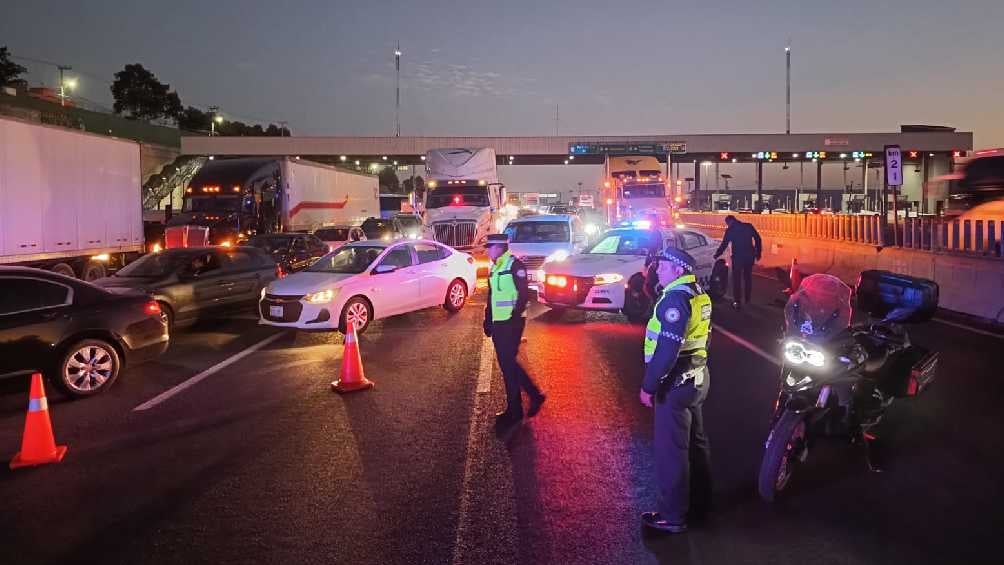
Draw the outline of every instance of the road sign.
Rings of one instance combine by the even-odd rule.
[[[670,153],[679,154],[686,153],[687,147],[685,142],[641,141],[630,143],[582,142],[574,142],[569,144],[569,155],[636,155],[641,154],[664,155]]]
[[[578,206],[586,208],[594,208],[594,200],[593,195],[589,194],[580,194],[578,197]]]
[[[896,145],[888,145],[884,147],[885,157],[885,168],[887,184],[891,186],[901,186],[903,183],[902,162],[902,158],[900,146]]]

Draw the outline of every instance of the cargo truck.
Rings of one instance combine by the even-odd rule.
[[[431,149],[426,155],[427,187],[425,209],[429,235],[437,241],[461,250],[482,249],[488,233],[501,232],[507,222],[515,217],[515,207],[506,206],[505,188],[499,181],[494,150],[489,148],[477,149]]]
[[[229,245],[255,234],[285,232],[309,232],[325,226],[357,226],[370,217],[379,216],[378,181],[376,176],[289,157],[244,158],[208,161],[195,175],[185,190],[182,210],[168,221],[168,227],[190,225],[209,227],[209,241],[216,245]]]
[[[144,229],[141,199],[140,147],[138,143],[74,130],[0,117],[0,265],[15,265],[44,269],[89,281],[98,279],[126,264],[144,251]]]
[[[612,201],[610,224],[617,224],[623,221],[646,221],[665,226],[673,225],[673,211],[667,196],[667,183],[656,156],[606,156],[604,164],[604,177],[603,184],[608,200]]]

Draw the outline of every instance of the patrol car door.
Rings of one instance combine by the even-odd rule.
[[[709,278],[715,261],[714,256],[715,248],[704,235],[691,231],[681,231],[677,233],[678,239],[678,247],[691,255],[697,261],[697,270],[696,275],[699,280],[704,280]]]

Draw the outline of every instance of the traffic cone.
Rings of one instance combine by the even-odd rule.
[[[799,267],[797,262],[797,258],[793,258],[791,265],[789,278],[790,282],[789,294],[792,294],[798,290],[802,278]]]
[[[56,446],[54,438],[51,423],[48,412],[48,406],[40,373],[34,373],[32,377],[29,401],[22,441],[21,450],[14,456],[9,465],[10,469],[60,462],[66,454],[67,446]]]
[[[347,322],[348,330],[345,336],[341,375],[340,379],[330,383],[334,391],[341,393],[345,393],[368,389],[374,386],[373,382],[366,379],[357,342],[357,337],[355,325]]]

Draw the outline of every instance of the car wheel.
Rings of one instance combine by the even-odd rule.
[[[171,307],[166,303],[162,301],[158,301],[163,315],[168,327],[169,336],[173,336],[174,332],[174,313]]]
[[[652,302],[648,297],[645,291],[645,279],[640,273],[631,277],[625,290],[624,304],[622,311],[631,323],[644,323],[651,317],[651,313],[653,306]]]
[[[459,312],[464,306],[467,300],[467,288],[465,283],[460,279],[455,279],[448,287],[444,304],[444,308],[453,313]]]
[[[106,277],[106,270],[103,264],[95,262],[90,262],[85,266],[81,278],[85,281],[90,282]]]
[[[373,309],[369,302],[365,297],[357,296],[350,299],[343,308],[339,322],[339,330],[343,333],[347,333],[348,325],[350,323],[354,324],[358,335],[365,332],[372,320],[373,314]]]
[[[76,274],[73,269],[69,264],[65,263],[57,263],[50,268],[50,271],[55,273],[73,278],[76,278]]]
[[[117,350],[111,343],[98,339],[86,339],[75,343],[66,349],[53,380],[62,393],[72,398],[82,398],[96,395],[111,386],[118,377],[121,367],[121,361]]]

